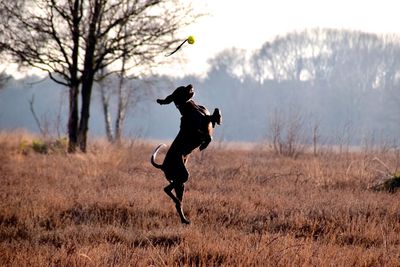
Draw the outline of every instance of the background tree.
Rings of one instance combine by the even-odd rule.
[[[4,70],[0,72],[0,89],[3,89],[6,85],[7,81],[9,80],[10,76],[6,74]]]
[[[299,32],[290,33],[265,44],[251,57],[252,74],[255,79],[261,83],[274,82],[273,87],[280,88],[274,95],[286,95],[285,99],[292,99],[293,103],[286,100],[285,104],[289,106],[299,102],[312,113],[321,115],[330,129],[335,131],[334,123],[339,121],[343,123],[351,121],[357,124],[353,126],[360,134],[355,134],[349,142],[360,141],[354,139],[366,132],[373,125],[381,129],[387,129],[396,127],[393,123],[387,124],[388,120],[383,120],[378,118],[386,115],[386,118],[397,115],[399,110],[394,101],[389,101],[385,98],[395,99],[399,95],[400,81],[400,46],[399,37],[395,35],[379,35],[354,31],[327,29],[315,29]]]
[[[23,66],[35,67],[47,72],[52,80],[69,88],[69,112],[68,121],[69,151],[73,152],[79,143],[81,151],[86,151],[90,104],[93,84],[97,73],[102,69],[110,70],[104,76],[113,73],[119,73],[122,69],[127,72],[141,66],[151,67],[156,65],[160,56],[175,45],[177,40],[176,33],[182,27],[187,25],[195,20],[198,16],[192,14],[191,7],[176,0],[151,0],[145,1],[133,0],[64,0],[60,1],[50,0],[19,0],[15,1],[1,0],[0,9],[6,16],[1,19],[0,28],[1,33],[0,46],[17,62]],[[81,106],[79,115],[78,100],[79,92],[81,96]],[[124,63],[124,69],[118,66]]]
[[[122,76],[122,72],[118,75],[112,75],[102,78],[97,81],[97,87],[100,98],[101,107],[103,112],[106,136],[109,142],[118,144],[121,143],[124,131],[124,127],[127,114],[135,109],[138,103],[144,100],[150,95],[151,89],[153,87],[151,82],[144,78],[130,77]],[[101,70],[100,75],[104,72]]]

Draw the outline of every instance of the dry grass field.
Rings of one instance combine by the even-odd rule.
[[[0,139],[0,266],[187,266],[400,266],[400,193],[375,192],[367,188],[382,176],[383,163],[394,170],[400,165],[399,153],[370,154],[366,153],[327,153],[320,156],[302,155],[296,159],[277,156],[268,151],[243,150],[224,148],[215,144],[203,153],[196,151],[189,160],[190,179],[186,187],[184,209],[192,224],[188,226],[181,225],[173,204],[162,190],[166,183],[162,173],[148,163],[154,145],[136,142],[117,148],[98,141],[91,143],[87,154],[68,155],[61,151],[41,154],[20,147],[24,140],[29,143],[35,138],[27,134],[2,132]]]

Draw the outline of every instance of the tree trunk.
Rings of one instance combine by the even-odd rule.
[[[120,143],[121,141],[124,125],[125,118],[127,105],[127,97],[125,91],[127,89],[122,87],[124,86],[121,86],[121,90],[119,93],[119,100],[118,107],[117,116],[115,124],[115,141],[116,143]]]
[[[115,141],[116,143],[120,143],[121,141],[123,130],[125,118],[128,99],[128,96],[126,91],[127,89],[124,84],[124,78],[123,74],[124,72],[124,68],[123,70],[120,79],[119,83],[118,94],[118,107],[116,120],[115,125]]]
[[[90,22],[88,35],[87,38],[87,44],[85,52],[84,67],[82,75],[82,87],[81,91],[82,103],[81,114],[79,126],[78,141],[80,148],[82,152],[86,152],[87,143],[87,139],[88,125],[90,114],[90,106],[91,94],[94,78],[95,71],[94,68],[94,56],[97,42],[96,35],[102,5],[101,1],[97,0],[94,4],[92,17]]]
[[[79,121],[78,112],[78,102],[79,86],[78,71],[79,43],[80,31],[79,27],[80,19],[80,13],[79,11],[82,4],[79,0],[74,0],[74,6],[72,12],[73,17],[71,30],[73,43],[72,54],[72,65],[70,69],[71,81],[69,92],[69,107],[68,130],[69,137],[68,148],[68,152],[73,154],[76,150],[76,148],[78,141],[78,125]]]
[[[90,73],[88,73],[83,81],[82,86],[82,90],[81,94],[82,100],[81,113],[79,126],[78,141],[80,148],[82,152],[86,152],[87,142],[87,138],[88,126],[90,114],[90,108],[91,92],[93,84],[93,75],[91,71]]]
[[[115,125],[115,142],[117,143],[121,143],[121,141],[124,125],[125,117],[128,101],[127,89],[125,86],[125,78],[126,66],[125,66],[127,58],[127,47],[126,40],[124,40],[124,49],[123,53],[121,70],[118,88],[118,107],[116,120]],[[126,29],[126,27],[124,27],[125,34],[127,34]]]
[[[71,86],[69,90],[69,108],[68,129],[68,135],[69,139],[68,146],[68,152],[71,153],[75,152],[78,139],[78,91],[79,93],[78,85],[74,85],[76,86]]]
[[[316,121],[313,128],[313,152],[314,156],[317,156],[317,148],[319,136],[319,125]]]
[[[114,140],[112,129],[112,121],[110,112],[109,107],[109,95],[107,95],[105,86],[102,84],[100,84],[100,88],[102,104],[104,117],[105,123],[105,127],[107,138],[110,143],[112,143]]]

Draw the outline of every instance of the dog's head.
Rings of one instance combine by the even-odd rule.
[[[175,90],[172,94],[168,96],[164,99],[157,99],[157,103],[162,104],[160,105],[166,104],[170,104],[172,101],[178,108],[181,106],[191,99],[194,95],[195,94],[193,88],[194,87],[190,84],[186,86],[181,86],[176,89]]]

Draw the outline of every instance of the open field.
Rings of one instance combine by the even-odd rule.
[[[188,226],[181,226],[172,202],[161,190],[167,184],[162,173],[150,165],[149,160],[153,147],[139,142],[116,148],[101,142],[91,143],[87,154],[68,155],[58,152],[43,155],[31,151],[21,153],[21,140],[32,141],[30,135],[2,133],[0,139],[0,266],[135,266],[212,265],[301,266],[400,266],[400,193],[375,192],[367,188],[382,175],[383,163],[394,170],[400,166],[400,157],[397,153],[374,154],[357,153],[327,154],[321,156],[301,155],[297,160],[277,156],[267,151],[223,149],[215,145],[203,153],[195,152],[189,160],[190,179],[186,186],[184,209],[192,224]]]

